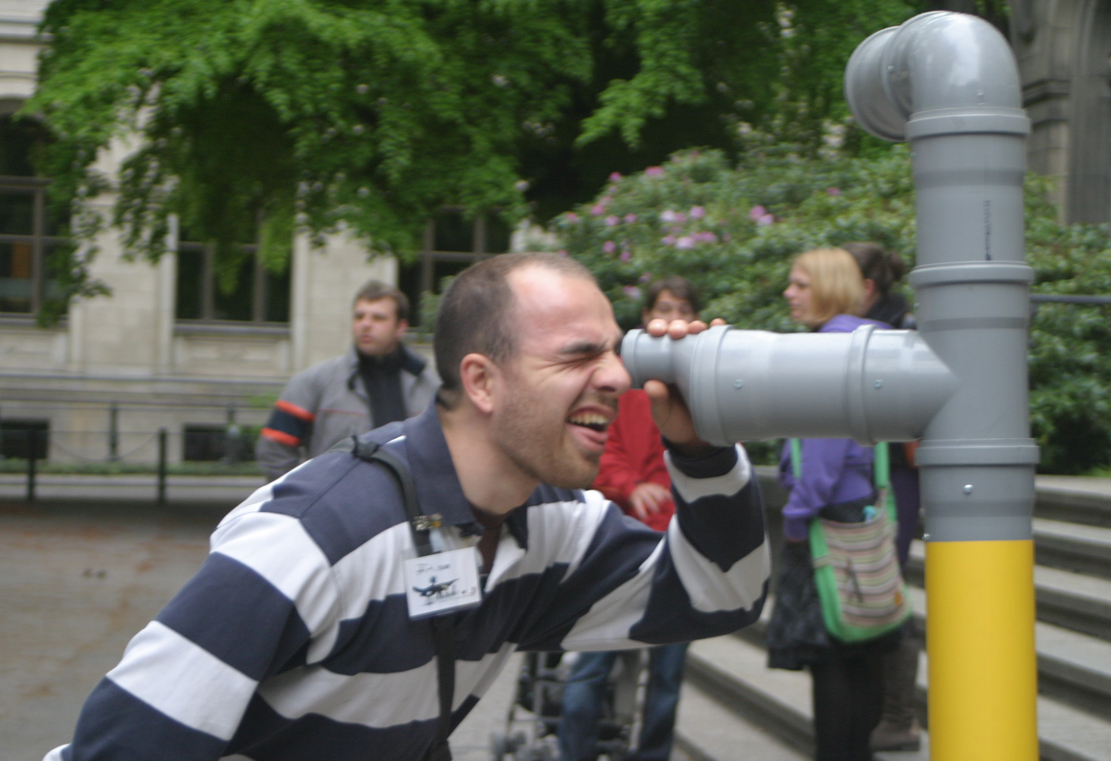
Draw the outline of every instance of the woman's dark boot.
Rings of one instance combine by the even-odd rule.
[[[881,720],[869,737],[872,751],[887,751],[918,750],[920,745],[920,729],[915,712],[915,690],[920,640],[913,636],[903,636],[897,649],[883,656],[883,699]]]

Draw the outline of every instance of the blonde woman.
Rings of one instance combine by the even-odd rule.
[[[818,516],[845,522],[862,522],[865,508],[873,502],[872,451],[848,439],[802,439],[802,477],[794,479],[787,446],[780,464],[780,483],[791,493],[783,511],[784,542],[777,581],[775,606],[767,635],[770,668],[809,669],[812,674],[816,761],[870,761],[869,735],[879,721],[881,701],[881,655],[896,645],[898,633],[862,644],[846,645],[826,633],[814,581],[808,540],[808,524]],[[806,251],[794,260],[785,294],[793,319],[817,332],[849,332],[864,324],[888,325],[859,317],[865,292],[863,277],[853,256],[841,248]]]

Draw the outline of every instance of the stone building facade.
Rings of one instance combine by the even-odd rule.
[[[1033,129],[1028,146],[1028,169],[1058,178],[1057,199],[1065,222],[1108,223],[1111,219],[1111,0],[1011,0],[1011,41],[1021,72],[1025,104]]]

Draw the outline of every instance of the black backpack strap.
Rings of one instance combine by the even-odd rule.
[[[431,621],[436,652],[440,713],[433,741],[423,761],[451,761],[451,754],[448,738],[452,730],[452,710],[455,682],[455,670],[454,615],[449,614],[433,617]],[[432,554],[429,531],[441,525],[443,520],[439,514],[425,515],[421,514],[414,484],[410,472],[401,460],[378,444],[371,442],[361,442],[353,435],[348,446],[337,445],[336,449],[350,449],[355,456],[365,461],[382,465],[391,474],[398,485],[409,521],[417,551],[421,557]]]

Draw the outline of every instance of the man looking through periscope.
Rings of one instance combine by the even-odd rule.
[[[94,688],[78,721],[72,744],[48,753],[47,761],[130,759],[210,761],[236,753],[257,761],[361,761],[369,757],[405,761],[445,758],[446,732],[471,711],[515,650],[608,650],[683,641],[729,633],[757,621],[766,595],[769,564],[760,497],[742,446],[715,447],[699,439],[683,400],[660,381],[645,384],[654,418],[665,438],[677,514],[664,536],[630,520],[597,491],[582,491],[593,482],[619,400],[631,381],[615,351],[621,336],[608,300],[581,264],[556,254],[507,254],[488,258],[461,273],[441,299],[436,325],[436,359],[444,384],[423,414],[358,437],[358,446],[328,451],[256,491],[216,527],[209,557],[194,578],[128,646],[121,662]],[[408,576],[430,557],[416,555],[425,542],[433,547],[437,575],[465,571],[477,580],[461,606],[446,601],[428,618],[427,603],[410,603]],[[384,467],[359,455],[376,446],[410,474],[420,519],[410,523],[402,492]],[[705,330],[704,323],[651,322],[649,333],[676,339]]]
[[[630,390],[621,396],[617,418],[613,421],[594,487],[628,513],[657,531],[666,531],[675,512],[670,479],[664,457],[665,447],[651,413],[651,400],[643,390]],[[591,761],[597,756],[598,725],[607,679],[619,656],[618,650],[580,654],[571,671],[564,693],[559,733],[560,761]],[[635,751],[627,757],[631,761],[666,761],[670,757],[675,720],[688,643],[682,642],[649,648],[648,678],[640,733]],[[691,322],[699,319],[700,304],[692,285],[682,277],[672,276],[652,282],[646,290],[641,318],[644,327],[654,320]]]
[[[346,437],[416,415],[428,405],[439,382],[425,359],[408,349],[401,341],[408,328],[409,301],[403,292],[372,279],[358,291],[353,299],[352,318],[353,345],[346,354],[319,363],[294,376],[286,386],[256,444],[256,458],[260,467],[272,480],[296,467],[304,459],[315,457]]]

